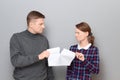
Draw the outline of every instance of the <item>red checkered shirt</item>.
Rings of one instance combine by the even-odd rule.
[[[70,50],[74,52],[76,52],[83,53],[85,57],[85,59],[86,60],[82,61],[76,58],[72,61],[71,65],[67,67],[67,69],[66,80],[93,80],[91,78],[91,74],[98,74],[99,72],[99,53],[98,48],[92,45],[87,49],[80,49],[79,51],[78,46],[79,45],[74,45],[70,47]]]

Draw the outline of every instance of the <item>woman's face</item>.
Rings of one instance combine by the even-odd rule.
[[[81,42],[87,39],[88,33],[89,32],[84,32],[76,28],[75,31],[75,36],[78,42]]]

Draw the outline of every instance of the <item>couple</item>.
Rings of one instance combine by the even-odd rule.
[[[47,59],[49,57],[49,53],[47,50],[49,47],[49,43],[47,39],[42,33],[44,29],[45,28],[44,23],[45,16],[41,13],[37,11],[31,11],[27,16],[27,30],[24,31],[19,33],[14,33],[11,38],[10,41],[10,52],[11,62],[14,67],[15,67],[13,76],[15,80],[54,80],[54,76],[53,73],[52,68],[48,66]],[[66,80],[91,80],[91,74],[98,74],[99,70],[99,55],[98,48],[93,45],[94,43],[94,37],[89,26],[86,22],[82,22],[78,24],[77,23],[75,30],[75,36],[78,42],[78,44],[74,45],[73,44],[70,48],[71,51],[75,52],[76,57],[75,57],[70,66],[67,67],[67,69]]]

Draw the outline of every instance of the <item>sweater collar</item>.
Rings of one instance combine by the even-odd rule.
[[[27,30],[24,32],[29,36],[34,37],[36,37],[41,34],[34,34]]]

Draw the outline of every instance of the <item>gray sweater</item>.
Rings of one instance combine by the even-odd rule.
[[[14,76],[15,80],[55,80],[53,79],[53,75],[52,68],[50,67],[48,67],[47,59],[39,60],[38,58],[38,54],[39,54],[43,51],[49,48],[48,39],[47,41],[46,37],[41,34],[33,34],[31,33],[27,30],[19,33],[12,34],[14,35],[11,37],[10,44],[10,52],[11,62],[15,68],[13,76]]]

